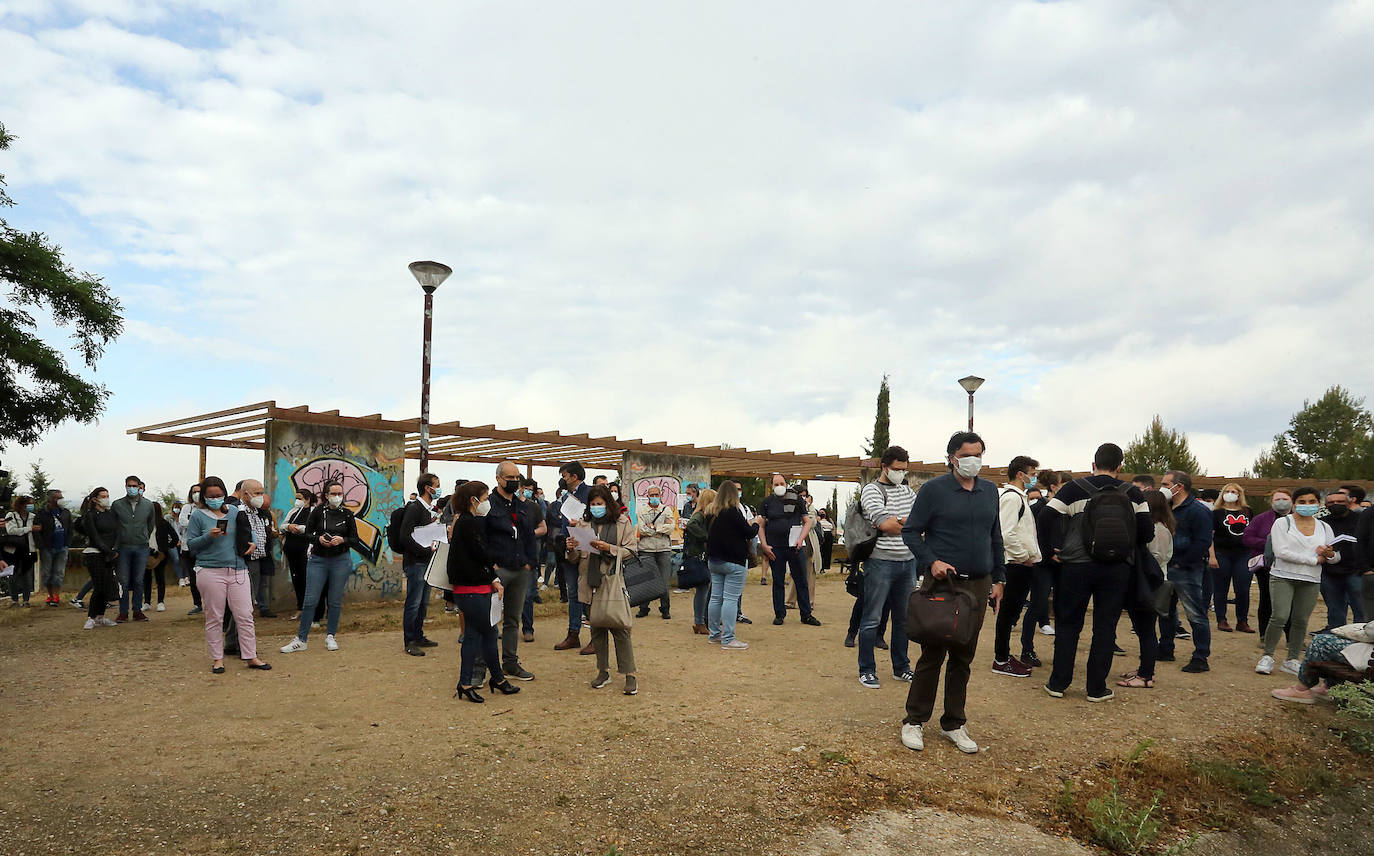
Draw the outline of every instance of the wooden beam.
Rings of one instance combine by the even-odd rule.
[[[179,425],[186,425],[224,416],[234,415],[254,410],[265,408],[270,410],[275,408],[275,401],[266,401],[243,406],[157,424],[128,429],[126,434],[136,434],[152,432],[156,430]]]
[[[197,446],[210,446],[222,448],[265,450],[264,442],[254,442],[205,438],[196,439],[175,435],[141,432],[135,438],[140,441],[145,441]]]

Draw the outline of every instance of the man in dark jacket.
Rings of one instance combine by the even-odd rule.
[[[73,531],[70,511],[60,505],[63,498],[61,490],[48,490],[44,507],[35,512],[33,537],[38,549],[41,583],[48,593],[47,602],[48,606],[59,606],[61,601],[61,593]]]
[[[520,480],[519,467],[514,462],[506,461],[497,466],[495,487],[489,494],[490,508],[484,520],[484,533],[487,552],[495,567],[504,589],[501,629],[502,671],[506,676],[526,681],[533,680],[535,676],[521,666],[518,657],[521,616],[533,566],[532,534],[536,528],[529,523],[527,507],[518,495]]]
[[[128,621],[131,596],[133,604],[133,620],[148,621],[142,609],[144,601],[144,575],[150,551],[150,541],[155,529],[156,514],[153,503],[143,495],[143,482],[137,475],[130,475],[125,480],[125,496],[115,500],[111,505],[121,523],[118,541],[117,576],[120,587],[118,623]]]
[[[1171,496],[1176,522],[1174,538],[1174,553],[1167,570],[1167,579],[1174,584],[1177,601],[1182,603],[1192,629],[1194,653],[1182,671],[1192,673],[1209,671],[1208,658],[1210,654],[1210,628],[1203,582],[1208,575],[1207,564],[1213,537],[1213,511],[1195,496],[1190,474],[1176,470],[1164,474],[1160,488],[1168,500]],[[1173,661],[1177,626],[1176,606],[1166,618],[1161,619],[1158,661]]]
[[[433,544],[415,541],[414,535],[417,528],[431,524],[437,518],[431,509],[439,490],[439,478],[431,473],[422,473],[418,479],[416,498],[408,502],[403,513],[399,535],[404,546],[403,571],[406,582],[406,590],[403,615],[403,639],[405,653],[414,656],[425,656],[425,648],[436,647],[438,643],[425,637],[423,626],[427,613],[429,589],[425,576],[433,550]]]
[[[1364,623],[1366,619],[1362,587],[1364,574],[1369,570],[1369,558],[1359,539],[1359,529],[1362,517],[1367,516],[1358,510],[1358,505],[1346,487],[1328,492],[1325,500],[1326,516],[1322,518],[1337,537],[1346,536],[1352,541],[1340,544],[1341,562],[1322,565],[1321,591],[1328,615],[1324,632],[1347,624],[1347,615],[1354,623]]]

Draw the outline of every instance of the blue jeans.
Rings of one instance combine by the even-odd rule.
[[[812,614],[812,606],[810,600],[809,581],[802,551],[794,547],[773,547],[775,557],[770,563],[774,612],[775,618],[782,619],[786,617],[785,592],[785,575],[789,568],[795,585],[798,609],[802,618],[809,618]]]
[[[328,598],[327,635],[336,635],[340,617],[343,595],[349,578],[355,569],[350,551],[337,556],[327,557],[312,555],[308,561],[306,587],[297,636],[302,642],[307,641],[310,629],[322,591],[328,582]]]
[[[1250,597],[1253,575],[1248,566],[1249,554],[1248,550],[1236,550],[1223,549],[1215,551],[1219,567],[1211,572],[1213,580],[1213,604],[1218,623],[1227,620],[1227,602],[1228,590],[1233,587],[1235,592],[1235,612],[1238,623],[1248,623]]]
[[[492,683],[499,684],[506,680],[500,666],[501,658],[498,641],[498,628],[490,623],[492,594],[455,594],[455,602],[464,619],[464,629],[462,638],[459,686],[472,687],[474,668],[479,658],[485,662],[490,671]]]
[[[1325,629],[1328,630],[1345,625],[1348,609],[1354,623],[1363,623],[1367,620],[1364,609],[1362,578],[1360,574],[1340,575],[1324,572],[1321,579],[1321,593],[1329,614]]]
[[[54,586],[59,588],[63,585],[68,558],[68,548],[63,548],[59,550],[39,550],[39,560],[41,579],[41,584],[45,586]]]
[[[134,611],[141,611],[145,594],[143,588],[144,575],[150,550],[146,545],[142,547],[122,547],[118,548],[117,569],[117,578],[120,585],[119,612],[123,616],[129,614],[130,596],[134,601]]]
[[[1210,627],[1202,584],[1209,571],[1204,567],[1186,569],[1171,564],[1167,571],[1167,579],[1175,585],[1176,600],[1183,605],[1191,627],[1194,648],[1193,659],[1207,660],[1210,654]],[[1164,656],[1173,656],[1178,621],[1175,607],[1167,618],[1159,619],[1159,655]]]
[[[708,624],[709,618],[709,605],[711,590],[711,585],[709,580],[695,587],[693,596],[694,614],[694,624],[704,626]]]
[[[891,614],[890,653],[894,675],[902,675],[910,669],[908,650],[909,641],[905,627],[907,607],[914,584],[915,574],[915,560],[869,559],[864,565],[864,608],[858,635],[858,666],[860,674],[876,673],[875,645],[880,621],[887,606]]]
[[[429,587],[425,580],[428,563],[421,562],[403,564],[406,587],[403,616],[403,639],[406,646],[418,642],[424,638],[423,624],[426,618],[429,595]]]
[[[747,570],[745,565],[715,560],[711,560],[708,565],[711,575],[711,581],[707,623],[711,639],[718,639],[723,644],[733,642],[735,638],[739,602],[745,582]]]

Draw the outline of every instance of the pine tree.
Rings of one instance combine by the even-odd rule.
[[[875,421],[873,432],[870,438],[866,441],[865,456],[871,458],[880,456],[890,447],[890,414],[889,410],[890,400],[889,375],[883,374],[877,398]]]
[[[1303,409],[1292,416],[1288,429],[1276,436],[1273,446],[1261,453],[1253,466],[1258,476],[1274,478],[1300,478],[1363,479],[1374,478],[1374,418],[1364,406],[1364,401],[1338,385],[1329,388],[1317,402],[1304,401]]]
[[[1192,454],[1185,433],[1165,428],[1160,416],[1156,414],[1142,436],[1135,438],[1126,449],[1123,470],[1135,474],[1159,474],[1172,470],[1180,470],[1191,475],[1205,475],[1197,460]]]
[[[31,464],[29,475],[29,493],[37,507],[46,503],[46,495],[51,485],[51,478],[42,468],[42,458]]]

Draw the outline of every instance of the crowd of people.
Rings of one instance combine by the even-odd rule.
[[[887,650],[894,679],[909,684],[900,741],[920,751],[941,684],[944,689],[940,734],[966,753],[979,751],[967,728],[967,690],[987,609],[996,613],[991,672],[1026,679],[1045,667],[1036,638],[1053,640],[1044,692],[1061,700],[1074,684],[1078,644],[1092,606],[1084,686],[1088,702],[1109,702],[1117,690],[1155,688],[1160,663],[1174,662],[1177,640],[1192,641],[1182,672],[1208,672],[1212,632],[1255,634],[1261,652],[1254,671],[1291,673],[1298,681],[1271,694],[1284,702],[1313,703],[1342,675],[1329,662],[1343,658],[1356,674],[1367,673],[1374,625],[1367,625],[1365,581],[1374,551],[1374,512],[1358,484],[1323,492],[1304,486],[1274,490],[1266,509],[1255,514],[1240,484],[1199,492],[1186,471],[1122,480],[1123,450],[1108,442],[1097,449],[1087,477],[1071,479],[1022,454],[1011,459],[1002,487],[981,477],[986,446],[977,433],[959,432],[947,444],[948,473],[915,487],[908,482],[909,454],[896,445],[883,452],[878,477],[861,488],[855,510],[875,533],[845,584],[855,601],[844,645],[856,648],[859,684],[879,689],[877,650]],[[725,479],[713,490],[690,484],[679,517],[683,535],[680,568],[673,562],[675,517],[652,487],[633,521],[618,484],[601,475],[589,483],[581,463],[563,464],[554,500],[510,461],[496,467],[494,485],[460,479],[445,497],[438,476],[422,472],[408,502],[393,516],[387,540],[401,560],[405,581],[401,648],[417,658],[438,645],[423,630],[434,588],[461,624],[457,697],[481,704],[484,691],[513,695],[535,677],[521,662],[519,645],[534,642],[533,606],[554,589],[568,605],[567,634],[553,649],[595,656],[594,690],[611,685],[611,647],[625,695],[639,692],[629,621],[596,621],[592,604],[610,595],[627,559],[649,566],[665,585],[656,603],[661,619],[672,620],[667,582],[676,573],[679,593],[692,592],[693,631],[728,653],[750,649],[739,635],[748,570],[757,563],[771,588],[774,626],[794,610],[803,626],[822,626],[814,613],[817,574],[828,570],[838,527],[801,485],[775,474],[757,510],[743,503],[743,484]],[[55,489],[36,510],[32,497],[17,497],[6,517],[1,559],[14,605],[28,606],[36,570],[48,606],[59,606],[67,557],[79,531],[89,580],[71,603],[87,612],[86,630],[140,620],[163,610],[168,567],[193,596],[192,616],[203,614],[211,672],[222,675],[226,656],[238,656],[254,671],[272,669],[258,655],[256,618],[271,618],[277,554],[285,560],[295,596],[295,634],[280,653],[307,651],[311,630],[324,625],[326,650],[338,651],[338,627],[359,541],[357,522],[338,482],[296,492],[292,508],[276,515],[260,481],[207,477],[167,510],[145,496],[143,480],[129,475],[118,499],[102,486],[88,493],[74,518]],[[967,644],[924,640],[914,665],[909,652],[908,604],[914,593],[938,587],[972,604]],[[1111,680],[1123,614],[1139,647],[1136,666]],[[1307,633],[1320,596],[1327,610],[1321,630]],[[1251,623],[1251,592],[1258,588],[1258,604]]]

